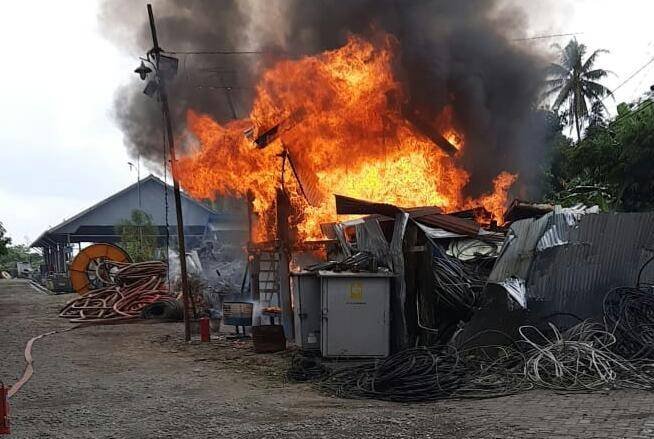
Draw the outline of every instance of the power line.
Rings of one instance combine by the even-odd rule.
[[[171,51],[165,50],[161,52],[163,53],[173,55],[248,55],[255,54],[278,53],[284,53],[283,51],[259,50],[222,50],[200,51],[202,50],[194,51]]]
[[[643,83],[648,76],[647,73],[651,70],[652,66],[650,63],[650,66],[645,69],[640,76],[640,80],[636,83],[635,87],[635,90],[639,90],[643,84]],[[654,42],[654,40],[650,40],[648,43],[647,47],[647,51],[646,55],[647,57],[652,56],[652,49],[651,47]]]
[[[525,41],[542,39],[557,38],[555,37],[573,36],[583,34],[583,32],[574,32],[572,33],[551,34],[535,36],[531,37],[512,39],[512,41]]]
[[[616,91],[632,79],[647,67],[654,62],[654,57],[651,57],[644,65],[639,68],[634,72],[626,79],[613,89],[613,94]]]
[[[197,89],[205,89],[228,90],[254,90],[255,88],[256,87],[250,86],[245,86],[217,85],[204,85],[200,84],[193,86]]]
[[[652,68],[652,64],[650,64],[642,73],[641,78],[636,84],[634,88],[636,89],[634,90],[640,90],[642,86],[645,81],[649,76],[648,74],[651,70]]]

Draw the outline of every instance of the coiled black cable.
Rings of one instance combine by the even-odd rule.
[[[322,359],[318,353],[298,352],[292,358],[291,365],[286,374],[288,381],[301,382],[318,380],[326,374],[327,370],[322,363]]]
[[[604,313],[607,329],[615,335],[617,341],[614,348],[619,354],[628,358],[654,358],[654,288],[641,286],[639,287],[620,287],[610,290],[605,297],[603,303]]]

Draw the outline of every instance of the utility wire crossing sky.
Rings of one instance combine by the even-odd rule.
[[[0,175],[0,219],[16,244],[28,243],[45,230],[136,181],[136,170],[130,171],[130,161],[122,142],[122,134],[116,127],[110,113],[116,88],[127,81],[138,64],[138,54],[123,54],[102,36],[98,29],[98,2],[94,0],[74,0],[58,2],[42,0],[35,2],[12,2],[4,5],[0,26],[0,38],[7,43],[3,49],[3,58],[12,64],[0,70],[0,94],[2,98],[0,139],[3,155],[3,169]],[[597,65],[614,72],[604,83],[615,92],[615,98],[606,98],[605,103],[614,115],[617,103],[638,99],[654,82],[654,39],[650,31],[654,13],[654,2],[647,0],[545,0],[537,2],[519,2],[527,14],[529,26],[515,44],[533,44],[548,48],[553,42],[564,46],[572,36],[587,45],[590,51],[597,49],[610,50],[598,59]],[[212,61],[219,62],[219,53],[229,48],[215,48]],[[148,20],[143,3],[143,21]],[[142,166],[141,175],[149,173]]]

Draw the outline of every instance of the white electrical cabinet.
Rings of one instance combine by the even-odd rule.
[[[320,281],[316,273],[310,272],[293,272],[291,275],[291,287],[294,312],[295,338],[295,342],[302,350],[320,350],[321,315],[321,304]]]
[[[320,271],[322,319],[321,330],[321,352],[323,357],[385,357],[389,355],[390,343],[390,283],[393,273],[360,273]]]

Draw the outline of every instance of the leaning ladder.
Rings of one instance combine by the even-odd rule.
[[[259,283],[260,303],[263,307],[268,306],[279,305],[279,254],[276,252],[260,252],[259,269]]]

